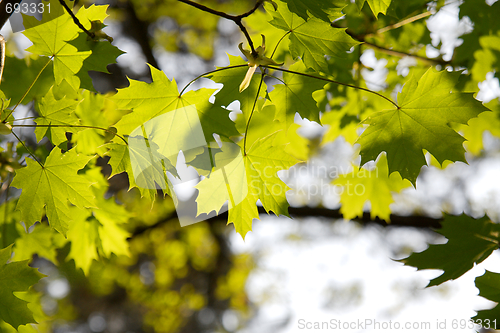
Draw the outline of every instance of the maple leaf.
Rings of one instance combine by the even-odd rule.
[[[409,79],[398,96],[399,107],[396,109],[377,112],[365,119],[363,123],[370,124],[357,141],[361,146],[361,165],[370,160],[375,160],[382,151],[387,152],[389,174],[397,170],[402,177],[409,180],[414,184],[422,166],[426,164],[423,149],[427,150],[442,164],[445,160],[465,162],[463,143],[465,139],[450,127],[450,122],[465,124],[472,118],[489,109],[474,99],[472,93],[461,93],[452,91],[460,73],[437,72],[430,68],[418,81],[414,76]]]
[[[22,190],[16,209],[20,211],[22,220],[28,227],[41,220],[44,206],[46,210],[46,214],[50,225],[65,236],[72,218],[68,203],[69,201],[81,209],[95,206],[95,198],[90,189],[90,184],[86,178],[76,172],[84,167],[92,157],[79,155],[72,149],[62,154],[59,148],[54,148],[50,153],[43,166],[30,158],[26,158],[27,166],[16,171],[12,186]]]
[[[109,40],[88,40],[88,36],[85,32],[80,32],[77,38],[68,42],[82,51],[91,51],[92,53],[84,60],[81,69],[75,74],[80,78],[81,84],[81,88],[88,89],[95,92],[92,82],[92,80],[89,75],[89,71],[97,71],[105,73],[109,73],[107,67],[109,64],[116,63],[116,58],[124,53],[124,52],[113,46]],[[93,22],[97,21],[102,22],[109,16],[106,12],[109,5],[97,6],[93,4],[87,8],[82,8],[77,12],[76,16],[86,29],[90,31],[93,26]],[[102,34],[102,31],[98,32]]]
[[[278,0],[278,9],[276,12],[270,11],[273,16],[273,20],[269,22],[276,27],[281,29],[289,33],[290,44],[289,48],[293,58],[300,57],[306,66],[313,69],[318,72],[328,72],[328,64],[324,55],[339,57],[347,57],[346,52],[359,43],[353,39],[342,28],[334,28],[328,23],[319,19],[311,18],[307,21],[294,13],[290,12],[282,2]]]
[[[99,209],[91,208],[84,210],[80,210],[75,207],[71,207],[74,219],[69,228],[67,235],[68,240],[71,241],[71,249],[68,257],[74,259],[76,267],[81,268],[86,275],[88,275],[93,260],[99,260],[99,255],[110,258],[112,254],[130,256],[130,253],[127,239],[131,234],[119,226],[126,223],[130,217],[130,215],[123,206],[117,205],[113,198],[106,199],[104,198],[108,188],[108,184],[98,168],[91,168],[85,175],[96,198],[96,205]]]
[[[57,256],[56,248],[61,247],[66,241],[62,235],[45,224],[36,224],[34,228],[31,232],[27,233],[23,231],[20,238],[17,239],[15,243],[13,260],[17,261],[26,260],[31,260],[33,255],[36,254],[49,260],[56,264],[56,254]]]
[[[494,223],[486,216],[477,220],[465,215],[457,216],[451,216],[447,215],[441,224],[442,228],[436,231],[448,239],[447,244],[430,245],[428,249],[419,253],[414,253],[407,258],[399,260],[406,265],[415,267],[419,270],[426,269],[440,269],[444,271],[443,274],[431,280],[427,287],[438,285],[446,281],[455,279],[461,276],[469,270],[476,264],[480,263],[488,257],[494,250],[498,249],[500,229],[500,225]]]
[[[43,17],[41,22],[34,17],[28,16],[24,16],[23,23],[26,29],[23,33],[27,37],[33,42],[33,45],[26,50],[30,52],[39,55],[53,57],[55,83],[59,85],[64,78],[73,89],[77,90],[80,86],[80,80],[75,74],[79,72],[85,59],[90,56],[91,51],[82,51],[67,42],[77,37],[80,32],[79,28],[74,23],[70,15],[66,13],[63,7],[59,4],[57,0],[51,0],[47,3],[44,3],[45,7]]]
[[[52,89],[36,104],[39,115],[40,116],[34,120],[39,125],[43,125],[35,129],[35,133],[39,142],[46,135],[52,143],[57,146],[66,141],[67,141],[66,132],[76,130],[70,126],[79,124],[79,121],[74,112],[79,101],[65,98],[55,99]],[[46,125],[68,125],[68,127],[49,127]]]
[[[71,242],[71,248],[68,257],[73,259],[76,267],[81,268],[85,274],[88,274],[92,261],[98,259],[97,245],[96,244],[98,237],[98,230],[99,222],[86,211],[71,207],[70,210],[73,219],[67,233],[67,237]]]
[[[283,84],[274,85],[274,89],[269,94],[270,99],[276,107],[275,119],[284,119],[287,128],[294,123],[295,114],[298,113],[302,117],[321,124],[319,116],[320,111],[317,105],[317,101],[311,96],[314,92],[323,88],[326,82],[313,78],[286,72],[283,72]],[[305,66],[300,62],[290,66],[290,70],[300,72],[305,72]]]
[[[75,91],[81,86],[87,89],[94,89],[88,73],[89,70],[94,70],[107,72],[106,65],[115,62],[116,57],[123,53],[106,41],[87,41],[79,28],[57,0],[51,0],[43,5],[45,5],[42,21],[38,21],[34,16],[24,16],[23,23],[27,29],[23,32],[34,44],[26,50],[37,55],[53,57],[55,83],[60,84],[64,79]],[[107,16],[106,12],[107,6],[97,6],[93,5],[88,8],[81,7],[76,16],[86,29],[91,29],[91,20],[98,20],[103,21]]]
[[[218,172],[201,181],[196,187],[200,193],[197,200],[198,206],[198,214],[211,212],[212,210],[219,211],[225,201],[229,201],[229,216],[228,223],[234,223],[236,231],[244,237],[251,228],[253,218],[258,218],[256,202],[259,198],[266,212],[274,212],[277,216],[282,215],[288,216],[288,204],[285,194],[289,188],[286,184],[281,181],[277,175],[278,171],[288,169],[299,161],[284,151],[286,145],[280,143],[279,137],[277,132],[253,143],[247,153],[232,151],[229,155],[223,154],[218,161],[223,165]],[[231,160],[230,155],[236,156]]]
[[[11,259],[12,245],[0,250],[0,298],[3,302],[0,302],[0,320],[3,320],[17,329],[20,325],[24,325],[30,323],[36,323],[31,312],[27,306],[28,302],[21,300],[13,293],[26,291],[43,277],[36,269],[28,266],[28,260],[7,263]]]
[[[171,194],[168,190],[168,182],[164,171],[169,171],[176,175],[174,168],[180,150],[184,152],[190,150],[203,151],[203,147],[213,140],[213,132],[224,138],[235,135],[239,135],[234,123],[229,119],[229,111],[207,101],[215,89],[202,89],[195,91],[190,91],[180,96],[175,81],[170,81],[163,72],[151,67],[153,82],[149,84],[132,80],[128,88],[120,89],[113,99],[119,107],[134,110],[122,118],[115,126],[119,134],[129,135],[129,146],[120,148],[121,143],[108,146],[113,150],[109,154],[111,158],[110,164],[119,170],[129,172],[129,180],[136,167],[135,176],[140,175],[140,181],[136,178],[132,184],[144,189],[140,193],[154,199],[153,189],[160,188]],[[125,161],[132,158],[133,163]],[[148,142],[145,142],[144,135],[146,135]],[[166,167],[161,163],[167,163]],[[114,170],[113,175],[118,171]]]
[[[402,180],[399,174],[395,173],[388,175],[387,159],[385,154],[381,154],[373,170],[360,169],[356,166],[350,174],[342,175],[332,183],[335,185],[342,186],[343,190],[341,196],[340,201],[342,205],[340,210],[345,219],[352,219],[363,214],[363,208],[366,201],[369,201],[371,205],[370,214],[371,219],[375,219],[377,216],[382,219],[389,222],[391,212],[389,205],[394,202],[392,196],[392,192],[399,192],[404,188],[412,185],[406,180]]]

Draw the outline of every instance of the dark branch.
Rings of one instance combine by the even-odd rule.
[[[9,14],[7,11],[7,5],[10,4],[10,8],[14,8],[14,4],[18,4],[23,0],[5,0],[1,2],[0,3],[0,29],[3,27],[12,14],[13,14],[14,10],[11,10]]]
[[[253,43],[247,30],[245,26],[243,25],[242,20],[243,18],[247,17],[257,10],[260,5],[262,4],[263,0],[258,0],[253,8],[249,11],[245,13],[236,16],[228,14],[224,12],[218,11],[195,2],[190,0],[177,0],[179,1],[199,9],[203,11],[232,21],[238,26],[245,36],[250,46],[253,55],[257,56]]]
[[[133,2],[129,0],[125,5],[125,10],[127,14],[127,20],[125,25],[124,23],[124,28],[135,40],[140,46],[143,53],[146,58],[147,62],[155,68],[159,68],[159,66],[153,52],[151,45],[148,31],[149,27],[149,23],[143,20],[138,16],[134,6]]]
[[[369,224],[374,223],[385,227],[392,226],[440,229],[441,227],[442,218],[435,218],[417,215],[412,215],[406,216],[391,214],[390,217],[390,223],[378,218],[371,219],[369,212],[365,212],[362,217],[356,218],[352,220],[362,224]],[[301,218],[311,217],[324,218],[338,220],[344,218],[339,209],[334,210],[323,208],[297,207],[289,207],[289,213],[292,218]],[[150,226],[136,229],[132,237],[139,235],[151,229],[163,224],[172,219],[177,218],[177,213],[173,212],[172,214],[165,218]],[[220,220],[227,221],[228,213],[224,212],[207,220],[209,222],[214,222]],[[262,216],[267,214],[263,207],[258,207],[259,212]]]
[[[72,17],[75,24],[90,37],[90,38],[95,39],[95,35],[94,33],[87,30],[80,22],[73,12],[67,5],[64,0],[59,0],[60,3],[71,17]]]

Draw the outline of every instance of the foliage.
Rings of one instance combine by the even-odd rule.
[[[110,93],[97,92],[90,75],[107,70],[123,52],[111,43],[114,39],[101,31],[110,11],[117,22],[119,10],[100,4],[72,9],[73,1],[44,1],[43,20],[24,16],[25,35],[32,43],[21,60],[8,48],[2,85],[1,138],[5,148],[0,152],[2,191],[0,269],[0,325],[8,330],[31,331],[38,319],[42,331],[51,320],[32,313],[41,305],[33,286],[42,276],[27,265],[29,259],[43,257],[72,279],[73,288],[89,289],[105,298],[125,292],[139,310],[143,323],[158,332],[175,332],[189,326],[187,317],[221,302],[249,319],[250,313],[243,286],[253,263],[246,255],[224,256],[223,231],[211,222],[180,229],[173,216],[179,201],[173,184],[183,178],[179,169],[180,151],[187,165],[204,177],[197,185],[197,217],[228,210],[227,220],[244,239],[259,215],[258,204],[268,213],[289,216],[288,187],[277,174],[313,157],[320,143],[298,136],[298,116],[329,127],[320,141],[323,146],[342,136],[349,142],[359,144],[360,166],[353,161],[353,173],[339,175],[332,184],[343,188],[340,212],[348,219],[361,216],[368,204],[371,217],[390,221],[393,194],[417,184],[417,178],[433,158],[443,167],[448,163],[466,162],[466,152],[473,156],[482,154],[484,130],[498,136],[498,99],[484,105],[475,98],[479,82],[498,69],[498,29],[494,13],[500,6],[481,4],[480,12],[472,0],[462,2],[460,15],[471,18],[475,26],[451,60],[424,57],[431,36],[424,22],[442,2],[377,0],[355,1],[258,0],[252,8],[245,1],[196,3],[189,0],[154,2],[128,1],[135,20],[152,24],[169,14],[178,26],[177,31],[156,31],[155,38],[167,51],[189,51],[211,60],[219,17],[235,22],[247,44],[240,55],[228,55],[229,64],[203,73],[182,87],[150,63],[151,79],[147,82],[129,78],[127,86]],[[443,274],[430,282],[429,287],[459,277],[499,248],[499,226],[487,217],[477,218],[446,216],[439,231],[449,242],[432,246],[401,261],[419,269],[442,269]],[[363,76],[361,57],[367,48],[374,48],[377,59],[386,59],[389,71],[385,87],[375,90]],[[488,272],[475,280],[481,296],[499,302],[497,273]],[[77,309],[62,299],[60,318],[73,320]],[[191,85],[203,77],[223,87],[191,90]],[[397,70],[402,56],[416,60],[407,73]],[[35,114],[34,123],[24,122],[21,104]],[[477,318],[500,318],[497,309],[479,312]],[[210,279],[210,293],[205,296],[197,279]],[[236,101],[240,104],[235,116],[229,107]],[[119,179],[125,186],[113,187]],[[360,185],[364,192],[351,191]],[[262,46],[253,46],[262,37]],[[20,128],[34,130],[21,133]]]

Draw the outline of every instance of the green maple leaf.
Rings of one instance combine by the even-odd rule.
[[[91,208],[86,210],[82,210],[72,207],[72,215],[74,219],[69,228],[67,235],[68,240],[71,241],[71,249],[68,256],[74,260],[76,267],[81,268],[84,273],[88,275],[93,260],[98,260],[100,255],[109,258],[112,254],[130,256],[127,239],[131,234],[119,226],[128,221],[130,215],[123,206],[117,205],[113,198],[105,199],[105,195],[109,185],[102,175],[99,168],[92,168],[85,175],[92,186],[91,188],[96,198],[96,205],[99,209]]]
[[[39,115],[35,120],[36,124],[44,126],[35,128],[35,132],[38,142],[45,136],[49,138],[53,144],[57,146],[67,141],[66,134],[67,131],[74,131],[71,126],[79,124],[79,121],[74,112],[78,103],[78,101],[66,98],[55,99],[52,89],[36,104]],[[57,127],[45,127],[49,125],[59,125]],[[68,127],[59,127],[62,125],[68,125]]]
[[[65,236],[72,218],[68,203],[69,201],[81,209],[95,206],[95,199],[90,187],[88,180],[77,172],[84,167],[92,157],[79,155],[72,149],[63,154],[58,148],[54,148],[42,166],[30,158],[26,158],[27,166],[16,171],[12,186],[22,190],[16,209],[20,211],[22,220],[28,227],[41,220],[44,207],[50,225]]]
[[[240,101],[240,108],[247,120],[248,119],[252,111],[259,86],[261,78],[260,75],[254,75],[251,80],[249,86],[244,91],[240,92],[239,87],[241,83],[244,79],[248,69],[247,63],[240,57],[233,56],[228,54],[230,66],[246,65],[242,67],[232,68],[223,70],[207,75],[206,77],[217,83],[224,84],[220,91],[219,90],[215,96],[215,104],[226,107],[236,100]],[[263,81],[259,93],[259,97],[265,97],[267,89],[266,85]]]
[[[341,0],[328,0],[322,1],[300,0],[284,0],[288,6],[289,10],[303,19],[306,20],[310,17],[315,17],[320,19],[329,23],[334,19],[342,16],[343,15],[341,11],[345,6],[345,1]]]
[[[97,247],[96,243],[98,239],[98,228],[99,222],[86,211],[71,207],[71,213],[73,220],[67,232],[67,237],[71,242],[71,249],[68,255],[68,257],[73,259],[76,267],[81,268],[85,274],[88,274],[92,261],[98,259]]]
[[[45,6],[43,17],[41,22],[34,17],[24,16],[23,22],[26,28],[24,33],[34,44],[26,50],[32,53],[53,58],[53,68],[56,85],[60,84],[64,79],[75,91],[80,87],[93,90],[92,82],[88,74],[89,69],[108,73],[106,67],[109,63],[114,63],[117,56],[124,53],[106,41],[89,41],[72,19],[57,0],[50,0]],[[107,16],[106,12],[107,6],[92,6],[88,8],[81,7],[76,16],[86,29],[90,29],[92,20],[103,21]]]
[[[356,4],[358,7],[361,12],[361,10],[365,2],[366,1],[367,1],[375,17],[377,17],[379,13],[381,13],[385,15],[391,3],[391,0],[356,0]]]
[[[268,213],[272,210],[277,216],[282,215],[288,216],[288,204],[285,194],[289,188],[286,184],[281,181],[277,175],[278,171],[288,169],[299,161],[284,151],[286,146],[280,143],[279,132],[270,135],[253,143],[246,154],[242,151],[237,153],[233,151],[229,154],[222,154],[219,161],[224,167],[225,176],[222,171],[201,181],[196,187],[200,193],[197,199],[198,207],[198,214],[211,212],[212,210],[219,211],[225,201],[229,201],[229,223],[233,223],[237,232],[244,238],[247,232],[251,230],[252,220],[259,217],[255,202],[259,199]],[[238,157],[231,160],[230,155]]]
[[[106,66],[113,63],[116,63],[116,58],[125,52],[112,45],[109,41],[105,40],[94,41],[89,39],[87,34],[80,31],[80,32],[77,38],[68,42],[81,51],[91,51],[92,53],[84,60],[81,69],[75,74],[80,78],[81,84],[81,88],[87,89],[95,91],[90,77],[88,73],[90,71],[97,71],[105,73],[109,73]],[[89,7],[80,9],[76,15],[79,20],[87,30],[91,30],[92,25],[91,21],[98,21],[103,22],[109,15],[106,13],[108,5],[97,6],[93,4]]]
[[[318,72],[328,72],[328,64],[324,56],[347,57],[346,52],[359,43],[350,37],[344,30],[346,29],[334,28],[328,23],[319,19],[311,18],[307,21],[294,13],[290,12],[283,2],[278,1],[278,11],[267,10],[275,17],[269,22],[276,27],[281,29],[289,33],[290,44],[289,48],[292,56],[295,58],[300,57],[308,69],[311,68]]]
[[[404,188],[412,185],[406,180],[402,180],[399,174],[395,173],[388,175],[387,159],[385,154],[381,154],[374,169],[370,171],[356,167],[352,172],[346,175],[342,175],[332,183],[335,185],[342,186],[343,190],[341,196],[340,201],[342,205],[340,210],[345,219],[352,219],[363,214],[363,208],[366,201],[369,201],[371,205],[370,215],[372,220],[378,217],[386,221],[390,221],[390,215],[391,211],[389,207],[394,201],[392,197],[392,192],[399,192]]]
[[[130,256],[129,246],[127,240],[132,235],[120,226],[128,222],[131,215],[124,206],[116,203],[113,197],[105,199],[106,194],[108,190],[108,183],[104,178],[99,168],[95,168],[86,173],[90,183],[93,183],[92,188],[96,198],[98,209],[90,209],[92,214],[99,223],[97,230],[99,238],[99,247],[100,251],[104,256],[109,258],[112,254]]]
[[[168,180],[162,167],[161,163],[153,163],[157,161],[165,160],[164,156],[160,155],[155,151],[150,150],[144,145],[133,145],[133,146],[117,143],[111,143],[105,146],[110,149],[107,153],[110,158],[109,163],[112,169],[110,178],[121,173],[126,172],[129,180],[129,188],[138,188],[142,197],[147,199],[153,203],[156,197],[158,187],[164,190],[167,194],[172,195],[168,189]],[[154,156],[149,158],[150,151]],[[135,164],[132,166],[132,160]],[[140,141],[140,137],[136,140]]]
[[[475,281],[475,285],[479,290],[479,295],[491,301],[495,302],[500,303],[500,273],[497,273],[486,270],[482,276],[476,277]],[[483,327],[488,327],[485,325],[490,324],[491,328],[495,329],[495,326],[498,320],[500,320],[500,308],[498,304],[492,309],[478,311],[477,315],[472,318],[476,323],[481,319],[483,323]]]
[[[319,116],[320,111],[317,105],[317,101],[312,96],[315,91],[322,89],[326,82],[313,78],[285,72],[283,74],[283,84],[279,84],[275,85],[273,90],[269,95],[270,99],[276,107],[275,119],[285,119],[285,123],[287,128],[294,123],[295,114],[298,113],[302,117],[321,124]],[[290,70],[301,72],[305,72],[305,66],[300,62],[290,66]]]
[[[13,292],[22,292],[26,291],[43,277],[37,270],[28,266],[28,260],[7,263],[11,259],[12,245],[0,250],[0,300],[0,319],[6,322],[17,329],[20,325],[24,325],[30,323],[36,323],[31,312],[27,306],[27,302],[20,299]]]
[[[44,224],[37,224],[30,233],[22,232],[21,237],[16,240],[15,244],[13,260],[17,261],[26,260],[31,260],[33,255],[36,254],[49,260],[56,264],[57,248],[62,246],[66,241],[62,235],[56,232],[51,228]]]
[[[190,91],[180,96],[175,81],[171,81],[159,70],[151,68],[153,80],[151,84],[132,80],[128,88],[120,89],[113,99],[121,109],[132,109],[132,112],[124,116],[115,126],[119,134],[129,136],[129,147],[120,147],[121,143],[110,145],[110,164],[115,167],[113,173],[127,171],[130,180],[134,170],[138,170],[131,185],[139,187],[142,195],[154,198],[157,185],[169,194],[165,170],[177,175],[174,169],[179,151],[192,154],[203,152],[203,147],[213,140],[213,134],[217,132],[223,139],[239,134],[234,124],[229,117],[229,111],[208,102],[215,89],[202,89],[195,91]],[[141,143],[147,135],[148,143]],[[131,159],[135,163],[130,163],[127,159]],[[140,175],[141,181],[136,177]]]
[[[45,6],[43,17],[41,22],[34,17],[28,16],[24,16],[23,22],[26,29],[23,33],[27,37],[33,42],[33,46],[29,47],[26,51],[39,55],[53,57],[55,83],[59,85],[64,78],[75,91],[80,87],[80,80],[76,75],[82,67],[84,60],[91,55],[91,51],[82,51],[67,42],[76,38],[80,32],[78,27],[57,0],[50,0]]]
[[[365,119],[364,124],[370,124],[357,141],[361,146],[361,165],[370,160],[375,160],[382,151],[387,152],[389,174],[397,170],[402,177],[409,180],[414,184],[422,166],[426,164],[423,149],[427,150],[442,164],[445,160],[466,162],[464,155],[465,151],[463,146],[464,138],[450,127],[450,122],[465,124],[472,118],[487,110],[480,102],[474,99],[472,93],[466,93],[452,92],[460,73],[437,72],[430,69],[418,80],[412,76],[403,88],[402,92],[398,96],[399,107],[395,109],[377,112]]]
[[[447,244],[430,245],[428,249],[419,253],[414,253],[407,258],[400,260],[406,265],[415,267],[419,270],[426,269],[440,269],[444,271],[443,274],[429,282],[428,287],[441,284],[446,281],[455,279],[461,276],[469,270],[476,264],[480,263],[488,257],[494,250],[498,249],[500,225],[494,223],[486,216],[478,220],[472,218],[465,215],[459,216],[446,216],[442,224],[442,228],[436,231],[448,239]]]

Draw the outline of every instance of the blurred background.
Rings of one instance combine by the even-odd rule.
[[[443,243],[444,238],[433,232],[444,212],[482,217],[486,212],[495,222],[500,220],[499,169],[500,140],[488,131],[481,132],[483,146],[479,154],[466,156],[469,164],[456,163],[445,168],[425,167],[417,181],[417,189],[407,188],[393,198],[392,213],[400,217],[391,225],[367,221],[365,217],[352,221],[344,220],[339,212],[339,196],[332,182],[336,178],[317,170],[349,170],[358,148],[341,134],[333,142],[323,143],[329,127],[298,118],[299,134],[308,139],[308,163],[283,178],[293,189],[287,193],[294,219],[263,216],[261,221],[254,221],[252,232],[243,240],[232,225],[226,226],[224,216],[181,228],[170,198],[158,199],[151,210],[150,202],[144,202],[136,189],[128,191],[127,176],[119,175],[110,179],[110,192],[132,215],[124,228],[132,234],[129,240],[132,257],[116,257],[93,262],[87,277],[66,258],[70,250],[69,243],[57,253],[58,267],[42,257],[35,256],[34,264],[46,276],[35,288],[41,292],[42,309],[39,316],[49,320],[38,330],[57,333],[224,332],[307,332],[306,323],[367,320],[417,323],[411,331],[422,331],[418,323],[446,321],[446,326],[438,332],[474,332],[470,328],[452,329],[452,320],[468,320],[477,310],[492,307],[493,303],[479,297],[473,281],[487,269],[500,272],[498,252],[460,278],[429,289],[424,289],[430,279],[441,274],[438,270],[418,272],[395,261],[426,248],[428,243]],[[127,78],[152,82],[147,63],[162,70],[181,87],[202,73],[228,64],[227,54],[241,56],[237,46],[243,39],[240,30],[233,23],[173,0],[112,0],[108,1],[77,1],[76,5],[109,4],[106,33],[114,38],[113,44],[126,52],[118,58],[118,63],[108,67],[111,74],[92,73],[93,83],[98,92],[107,93],[128,85]],[[437,11],[433,2],[421,1],[417,13],[427,8],[433,15],[414,24],[422,29],[412,42],[415,54],[434,59],[438,65],[454,58],[463,36],[475,30],[471,18],[461,15],[458,1],[452,1]],[[362,80],[370,90],[399,92],[402,86],[391,86],[391,75],[406,76],[417,61],[414,57],[389,55],[369,46],[353,50],[360,71],[338,74],[347,83]],[[375,24],[390,25],[391,17],[377,22],[366,5],[351,23],[342,18],[335,23],[359,32]],[[233,14],[243,13],[254,7],[254,2],[245,0],[203,0],[206,6]],[[22,58],[30,42],[20,33],[12,34],[8,23],[1,32],[7,37],[10,55]],[[500,95],[499,80],[492,75],[478,85],[477,99],[493,103]],[[221,87],[208,79],[200,79],[188,88]],[[258,27],[265,14],[259,10],[247,26],[251,29]],[[348,2],[344,12],[357,13],[356,4]],[[387,40],[398,40],[398,29],[388,32]],[[372,328],[351,329],[355,332],[388,330]],[[238,102],[227,107],[238,114]],[[332,88],[331,94],[343,93]],[[26,114],[33,111],[26,105]],[[364,211],[371,210],[368,202]]]

